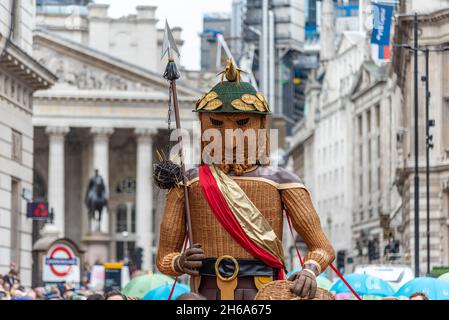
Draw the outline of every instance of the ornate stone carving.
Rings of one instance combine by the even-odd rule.
[[[90,129],[90,132],[93,136],[98,137],[107,138],[111,135],[113,134],[114,130],[113,128],[103,127],[94,127]]]
[[[59,137],[61,138],[65,136],[70,130],[70,128],[66,126],[47,126],[45,130],[46,134],[50,136],[51,137]]]
[[[38,61],[54,73],[58,78],[58,82],[64,82],[83,90],[113,90],[124,91],[128,90],[137,91],[151,91],[151,88],[138,82],[131,81],[119,75],[110,73],[104,70],[72,58],[38,45],[35,45],[34,49],[35,55],[38,59]]]
[[[442,187],[442,191],[444,192],[448,192],[449,194],[449,178],[445,180],[441,183]]]
[[[151,128],[136,128],[134,131],[135,135],[137,135],[138,139],[147,139],[151,140],[153,137],[153,136],[157,134],[157,129]]]

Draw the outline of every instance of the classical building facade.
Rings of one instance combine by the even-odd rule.
[[[351,92],[352,116],[352,127],[353,143],[351,147],[352,157],[352,174],[353,197],[352,220],[353,256],[355,264],[386,263],[390,261],[388,255],[384,255],[384,248],[391,239],[401,239],[401,198],[395,185],[398,160],[397,137],[399,130],[399,116],[400,110],[394,106],[400,105],[401,96],[394,77],[389,77],[391,70],[391,64],[386,64],[381,67],[370,61],[365,61],[360,67],[355,83]]]
[[[306,119],[296,127],[295,135],[292,139],[290,154],[292,158],[293,168],[303,177],[306,184],[311,190],[322,224],[338,255],[346,257],[352,254],[352,238],[351,234],[353,197],[352,174],[353,163],[352,147],[353,141],[351,91],[355,84],[360,67],[367,58],[366,38],[358,32],[348,31],[341,35],[338,46],[333,57],[325,62],[322,67],[310,76],[306,90]],[[331,36],[324,39],[332,39]]]
[[[352,238],[351,234],[353,193],[352,182],[352,156],[351,147],[353,142],[351,93],[360,67],[368,57],[367,40],[363,33],[349,29],[337,32],[337,28],[331,28],[341,21],[335,17],[334,5],[332,1],[322,1],[321,24],[320,35],[320,41],[319,45],[321,66],[309,74],[306,86],[306,118],[295,127],[290,147],[291,163],[296,172],[301,176],[312,193],[323,227],[337,252],[337,256],[344,257],[352,256]],[[340,268],[346,268],[343,263]]]
[[[433,139],[433,147],[430,151],[430,260],[431,268],[438,266],[449,266],[449,128],[449,52],[434,52],[429,55],[430,66],[429,81],[431,94],[429,111],[430,119],[435,119],[435,126],[430,128]],[[403,199],[402,204],[403,233],[402,242],[407,253],[407,262],[413,265],[415,245],[414,236],[414,161],[415,157],[414,138],[414,115],[412,106],[414,102],[413,77],[414,67],[413,57],[407,49],[396,48],[393,57],[394,68],[403,97],[401,103],[397,106],[400,110],[400,125],[403,129],[398,146],[400,151],[397,181]],[[425,131],[425,90],[424,83],[419,79],[419,113],[418,117],[419,141],[419,177],[420,181],[419,202],[419,238],[420,270],[422,274],[426,272],[427,251],[426,230],[426,194],[425,155],[426,144]],[[421,8],[425,13],[419,14],[420,33],[420,45],[424,47],[436,48],[449,46],[449,3],[445,1],[433,1],[436,11],[431,12],[431,7]],[[396,28],[396,42],[413,44],[413,14],[400,16]],[[425,68],[425,59],[423,54],[419,54],[419,74],[423,76]],[[444,3],[445,9],[439,9]]]
[[[3,1],[0,5],[0,139],[0,274],[7,274],[11,264],[15,264],[20,273],[23,285],[31,285],[32,247],[32,223],[26,216],[26,203],[31,197],[33,178],[33,153],[34,136],[32,123],[33,105],[33,94],[36,90],[47,89],[55,82],[55,76],[32,58],[32,31],[34,27],[34,7],[31,1],[15,1],[16,6],[11,6],[11,1]]]
[[[34,33],[35,57],[58,76],[58,81],[54,88],[35,95],[36,111],[33,119],[35,138],[35,198],[47,199],[54,212],[54,226],[59,235],[67,237],[86,248],[86,261],[91,264],[96,262],[119,261],[130,257],[137,247],[143,248],[143,269],[154,271],[154,256],[157,245],[159,221],[166,193],[153,186],[152,177],[153,164],[157,159],[157,150],[168,156],[169,134],[167,121],[168,111],[168,82],[162,78],[159,64],[162,33],[155,28],[154,7],[137,7],[138,15],[117,19],[107,18],[107,6],[90,4],[87,8],[81,7],[72,28],[66,28],[63,22],[69,15],[60,9],[54,13],[55,8],[41,8],[39,29]],[[104,210],[100,233],[89,227],[87,209],[83,203],[89,179],[96,169],[103,178],[109,198],[108,209]],[[195,118],[191,110],[200,94],[181,82],[178,86],[182,123],[186,129],[191,129]],[[175,127],[172,113],[171,129]],[[179,38],[179,28],[174,35]],[[133,36],[146,38],[141,41]],[[43,226],[44,232],[50,226]],[[144,59],[143,52],[148,54]]]

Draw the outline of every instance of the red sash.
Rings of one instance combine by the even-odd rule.
[[[216,182],[208,166],[204,165],[199,167],[199,180],[202,192],[212,211],[219,222],[237,243],[243,247],[246,251],[256,258],[262,261],[269,266],[275,268],[279,269],[279,279],[284,280],[283,263],[263,248],[254,243],[244,231],[231,211]]]

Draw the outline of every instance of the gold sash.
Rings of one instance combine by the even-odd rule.
[[[246,234],[256,243],[277,258],[282,264],[284,261],[284,254],[281,241],[279,240],[271,226],[262,214],[236,182],[220,170],[214,166],[210,166],[211,173],[212,173],[220,190],[224,197],[230,209]]]

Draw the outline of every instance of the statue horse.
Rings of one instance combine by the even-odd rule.
[[[89,230],[92,231],[92,221],[97,219],[97,231],[101,231],[101,218],[102,212],[104,207],[108,208],[108,201],[106,197],[106,188],[102,177],[98,174],[98,170],[95,170],[95,176],[90,178],[85,198],[85,204],[88,210],[89,220]],[[98,213],[98,215],[95,214]]]

